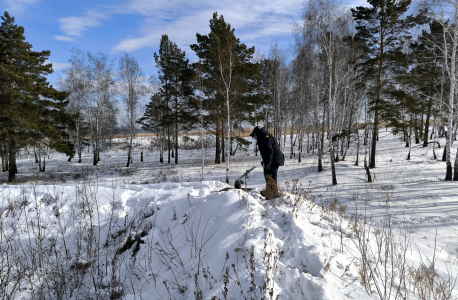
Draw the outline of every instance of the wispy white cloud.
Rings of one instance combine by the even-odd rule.
[[[95,27],[101,26],[104,19],[117,14],[129,14],[139,16],[139,25],[137,33],[120,39],[118,43],[112,47],[112,52],[130,52],[147,47],[157,47],[162,34],[167,34],[171,40],[177,43],[181,48],[189,53],[189,45],[196,42],[195,33],[207,34],[209,30],[209,21],[216,10],[219,15],[224,15],[226,21],[232,25],[236,30],[237,37],[241,38],[242,42],[253,45],[261,39],[265,41],[282,36],[291,36],[294,22],[300,20],[306,2],[314,0],[223,0],[216,1],[212,0],[170,0],[166,1],[160,0],[124,0],[123,4],[110,6],[103,9],[95,8],[81,16],[73,16],[59,19],[61,30],[65,35],[55,35],[55,39],[65,41],[71,41],[76,37],[82,36],[85,31]],[[363,4],[366,0],[344,0],[346,5],[353,6]]]
[[[242,42],[249,43],[260,37],[264,37],[291,34],[293,19],[299,19],[304,6],[304,0],[287,0],[283,1],[271,0],[224,0],[220,1],[204,0],[189,1],[183,0],[171,0],[167,1],[155,0],[129,0],[121,6],[114,8],[118,12],[142,15],[144,18],[141,23],[138,37],[132,37],[126,38],[112,48],[112,52],[123,51],[129,52],[146,47],[157,46],[162,34],[168,34],[170,39],[186,49],[192,43],[196,42],[195,33],[207,34],[209,30],[209,20],[215,11],[224,16],[225,20],[235,28],[238,37],[243,37]]]
[[[150,35],[145,35],[141,37],[135,38],[127,38],[122,41],[118,44],[111,50],[114,52],[129,52],[145,47],[152,46],[153,41],[156,40],[158,36],[155,34],[148,34]]]
[[[95,27],[101,26],[102,24],[101,20],[106,19],[107,15],[106,14],[91,10],[86,13],[85,15],[81,16],[75,16],[62,18],[58,19],[60,26],[61,31],[65,33],[67,37],[72,36],[80,37],[83,32]]]
[[[112,49],[113,52],[129,52],[146,47],[153,47],[158,45],[161,37],[163,34],[167,34],[171,40],[178,44],[179,47],[186,51],[189,51],[189,45],[195,42],[196,38],[195,37],[197,32],[202,33],[206,33],[208,30],[208,21],[212,15],[212,11],[202,11],[204,12],[199,12],[194,15],[183,16],[180,18],[171,22],[163,22],[155,19],[145,20],[141,28],[142,36],[138,37],[131,37],[123,40]]]
[[[66,68],[70,67],[70,64],[66,63],[62,63],[50,61],[46,62],[52,64],[53,71],[55,72],[66,69]]]
[[[11,13],[18,13],[23,12],[26,8],[26,7],[34,4],[42,0],[0,0],[0,3],[4,3],[7,11]]]
[[[59,35],[55,35],[53,38],[56,40],[69,42],[74,41],[74,39],[68,36]]]

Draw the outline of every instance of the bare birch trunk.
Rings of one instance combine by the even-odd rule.
[[[435,151],[436,141],[436,135],[437,131],[436,126],[436,121],[434,118],[433,129],[434,135],[433,150],[433,157],[435,161],[437,158]]]
[[[355,166],[358,166],[359,164],[359,159],[360,143],[360,136],[358,126],[357,128],[357,146],[356,153]]]
[[[337,185],[336,173],[334,155],[334,144],[333,137],[334,139],[333,125],[335,114],[334,107],[332,99],[333,95],[332,94],[332,85],[333,83],[332,78],[332,74],[333,73],[329,72],[329,79],[328,86],[329,84],[328,97],[328,121],[329,119],[328,137],[329,149],[331,162],[332,178],[332,183],[333,185]],[[332,62],[331,61],[329,67],[332,71]]]
[[[203,129],[204,131],[203,118],[203,114],[202,103],[200,103],[200,112],[201,130],[200,134],[201,136],[201,158],[202,162],[201,169],[201,181],[204,181],[204,176],[205,158],[204,139],[203,136],[204,138]]]
[[[450,88],[448,110],[448,120],[446,136],[446,173],[445,180],[452,180],[452,172],[451,155],[450,151],[451,147],[451,133],[453,129],[453,110],[455,91],[456,77],[455,73],[456,71],[455,67],[456,59],[456,47],[458,43],[458,35],[456,26],[454,26],[453,33],[453,39],[451,52],[450,67],[448,67],[447,58],[447,51],[445,51],[446,62],[447,70],[449,75],[450,81]],[[455,15],[458,16],[458,4],[455,8]],[[447,43],[444,30],[444,45],[447,45]]]
[[[407,158],[407,160],[410,160],[411,156],[412,142],[412,113],[410,116],[410,120],[409,137],[409,152]]]
[[[229,184],[229,167],[230,147],[231,141],[230,143],[231,130],[230,111],[229,93],[229,89],[227,87],[226,91],[226,95],[227,115],[227,134],[226,153],[225,152],[226,160],[226,183]]]

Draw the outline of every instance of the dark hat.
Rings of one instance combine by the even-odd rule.
[[[254,138],[258,136],[260,131],[259,127],[257,125],[253,130],[251,134],[250,133],[250,137]]]

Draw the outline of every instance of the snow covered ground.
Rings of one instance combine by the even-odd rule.
[[[354,166],[355,148],[352,144],[345,161],[337,162],[337,186],[332,186],[329,162],[325,159],[325,172],[317,173],[317,155],[304,154],[302,162],[297,163],[297,156],[287,160],[277,175],[284,197],[274,202],[260,200],[258,192],[265,186],[259,159],[251,149],[231,157],[231,182],[252,166],[257,166],[248,182],[251,192],[233,189],[225,190],[225,164],[212,165],[214,152],[210,150],[206,158],[205,181],[200,183],[200,149],[179,152],[179,165],[158,163],[158,152],[151,151],[149,138],[139,138],[133,166],[124,169],[127,157],[120,144],[116,144],[103,153],[98,166],[92,166],[92,156],[86,152],[82,164],[68,161],[60,154],[52,152],[46,162],[46,173],[39,173],[32,157],[26,150],[19,164],[18,185],[0,185],[0,222],[2,230],[1,251],[3,259],[7,253],[10,259],[2,261],[1,291],[14,295],[13,299],[33,299],[44,293],[47,299],[260,299],[328,299],[392,299],[406,297],[413,299],[429,299],[433,293],[439,299],[446,299],[446,289],[453,289],[453,296],[458,296],[458,286],[454,285],[458,270],[458,207],[457,182],[445,182],[445,163],[432,158],[432,148],[413,147],[410,161],[406,160],[408,149],[398,137],[382,130],[377,148],[377,168],[371,170],[375,181],[367,184],[363,166]],[[283,152],[289,157],[288,137]],[[139,150],[144,149],[144,162],[140,162]],[[0,182],[6,182],[6,173],[0,173]],[[442,148],[435,153],[440,157]]]

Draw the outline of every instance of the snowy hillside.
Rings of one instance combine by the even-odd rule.
[[[212,150],[207,155],[204,182],[200,182],[200,149],[181,151],[179,165],[158,164],[157,152],[145,152],[143,163],[136,152],[131,169],[124,168],[126,155],[115,145],[102,154],[99,166],[92,166],[90,153],[85,157],[82,164],[67,162],[65,157],[51,152],[44,173],[37,173],[33,158],[25,152],[19,163],[18,185],[0,185],[1,263],[0,297],[16,299],[99,299],[399,299],[450,299],[458,294],[455,280],[458,273],[458,204],[457,182],[444,182],[445,163],[432,158],[432,148],[413,148],[410,161],[406,161],[407,149],[397,137],[383,130],[380,134],[376,169],[371,170],[375,179],[373,183],[366,183],[364,168],[354,165],[354,148],[350,148],[346,161],[337,162],[338,186],[332,186],[328,162],[323,173],[317,173],[316,155],[306,154],[301,163],[297,163],[297,158],[289,159],[278,175],[282,196],[274,201],[265,201],[258,195],[264,184],[261,167],[255,169],[247,184],[253,191],[234,190],[221,181],[225,178],[225,166],[212,165]],[[248,152],[239,152],[231,161],[231,182],[252,166],[261,166],[251,147]],[[148,144],[148,138],[138,138],[137,149]],[[0,179],[6,181],[4,172]]]

